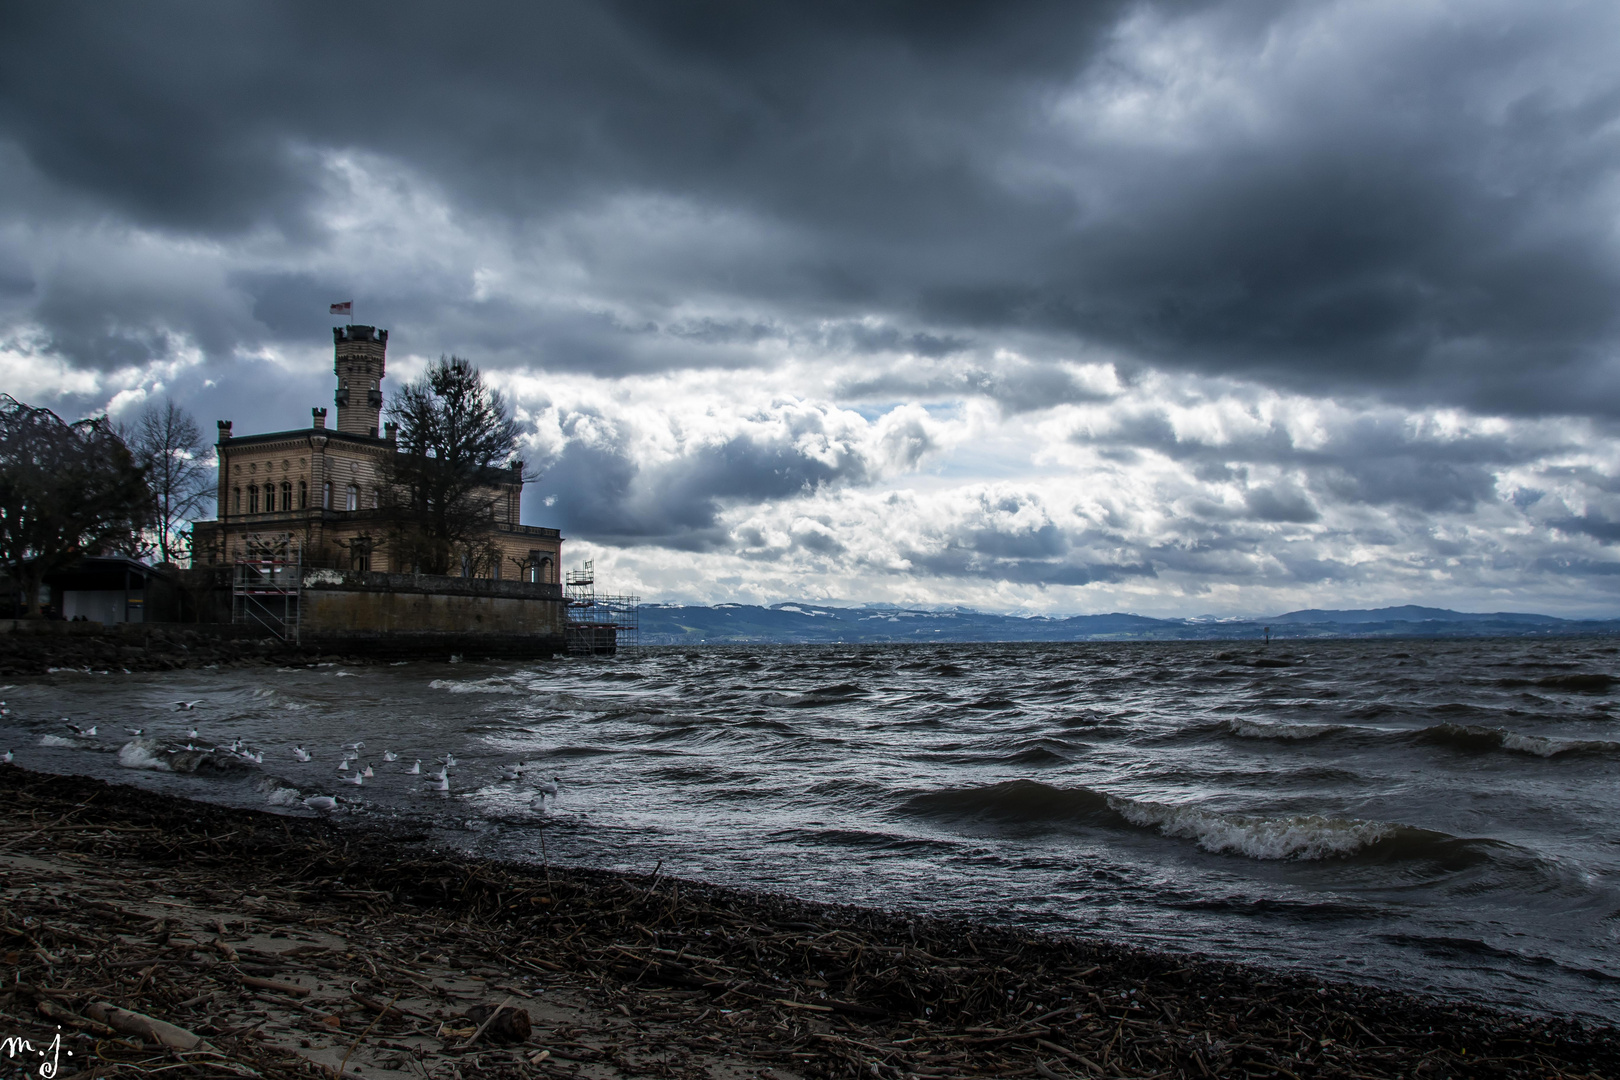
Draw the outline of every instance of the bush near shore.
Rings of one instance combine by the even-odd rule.
[[[1109,944],[859,908],[830,906],[664,878],[489,862],[430,851],[415,837],[315,820],[210,806],[86,778],[48,776],[0,766],[0,851],[9,901],[0,922],[6,968],[0,1012],[18,1035],[47,1039],[54,1023],[99,1076],[167,1071],[173,1075],[315,1077],[366,1061],[350,1078],[492,1076],[1063,1077],[1620,1077],[1620,1031]],[[150,1020],[200,1041],[189,1050],[131,1033]],[[117,903],[90,899],[97,882],[117,892]],[[38,885],[51,872],[69,884]]]

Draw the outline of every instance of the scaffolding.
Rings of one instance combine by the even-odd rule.
[[[639,596],[632,594],[599,594],[596,590],[594,560],[584,562],[583,568],[566,573],[565,587],[566,609],[565,640],[570,655],[614,655],[621,649],[635,649],[639,643]]]
[[[300,598],[302,579],[301,543],[292,533],[274,534],[249,534],[243,538],[244,547],[234,563],[232,587],[232,622],[239,624],[260,626],[284,641],[298,643],[300,633]]]

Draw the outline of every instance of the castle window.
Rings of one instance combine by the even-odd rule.
[[[330,481],[323,482],[322,497],[322,509],[332,509],[332,485]]]
[[[257,514],[259,511],[259,491],[257,485],[250,485],[248,489],[249,497],[249,514]]]
[[[345,509],[349,511],[355,511],[359,509],[359,489],[357,485],[351,484],[347,488]]]
[[[232,512],[238,514],[242,513],[242,492],[240,487],[233,488],[233,505]]]
[[[553,560],[548,557],[544,557],[539,561],[538,570],[538,582],[548,584],[555,583],[555,570]]]
[[[293,509],[292,496],[292,490],[290,482],[284,481],[281,484],[281,503],[283,511],[289,511]]]
[[[299,484],[299,509],[308,509],[308,486],[306,481],[300,479]]]
[[[264,488],[265,512],[274,512],[276,504],[275,497],[275,489],[273,483],[267,483]]]

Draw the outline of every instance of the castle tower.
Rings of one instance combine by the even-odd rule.
[[[388,332],[371,326],[351,325],[334,328],[335,352],[335,370],[338,380],[335,402],[337,406],[336,428],[339,432],[374,437],[378,437],[380,414],[383,400],[380,385],[385,372],[385,356]]]

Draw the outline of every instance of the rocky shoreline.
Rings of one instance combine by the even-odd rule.
[[[0,1027],[43,1048],[59,1032],[62,1075],[105,1076],[164,1071],[179,1075],[406,1077],[849,1077],[1620,1077],[1620,1031],[1070,938],[751,894],[686,881],[478,861],[430,851],[416,837],[347,828],[336,822],[217,807],[94,780],[0,767],[0,863],[6,900],[0,920]]]
[[[313,657],[276,639],[232,634],[233,627],[192,629],[180,624],[126,624],[110,630],[95,624],[51,623],[36,625],[22,619],[19,628],[0,633],[0,677],[36,676],[63,669],[110,672],[157,671],[227,665],[306,662]]]

